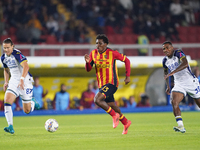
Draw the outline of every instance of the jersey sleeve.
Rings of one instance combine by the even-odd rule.
[[[94,63],[92,56],[93,50],[89,55],[90,59],[88,64],[87,62],[85,65],[85,68],[87,72],[91,71],[92,68]]]
[[[165,57],[162,62],[162,63],[164,70],[167,70],[168,68],[165,64],[167,60]]]
[[[181,59],[186,57],[186,56],[182,50],[177,50],[174,55],[180,59],[181,61]]]
[[[122,54],[117,51],[113,51],[114,59],[116,59],[124,62],[126,58],[126,56]]]
[[[1,57],[1,61],[3,65],[4,68],[8,68],[8,66],[4,63],[5,55],[4,53]]]
[[[13,54],[16,59],[20,64],[25,61],[27,61],[26,57],[20,52],[15,52],[17,53]]]
[[[130,61],[126,56],[122,54],[117,51],[113,51],[114,56],[114,60],[115,59],[119,60],[125,63],[126,72],[126,76],[130,76],[131,69],[130,68]]]
[[[94,51],[90,52],[89,57],[90,57],[90,61],[89,62],[91,66],[92,67],[94,63],[92,55],[93,52]]]

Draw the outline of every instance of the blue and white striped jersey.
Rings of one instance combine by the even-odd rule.
[[[176,49],[178,50],[175,50],[173,55],[172,58],[170,58],[166,56],[164,58],[162,64],[163,62],[163,68],[165,69],[169,69],[170,72],[174,71],[180,64],[181,63],[181,59],[185,57],[186,57],[186,56],[182,50],[180,49]],[[174,81],[175,83],[179,83],[187,85],[187,81],[195,78],[195,76],[192,72],[190,66],[188,66],[188,67],[178,72],[177,72],[173,75],[174,77]]]
[[[20,64],[25,61],[27,61],[26,57],[18,50],[16,49],[15,48],[10,56],[8,56],[5,54],[4,54],[1,56],[1,60],[3,64],[4,69],[5,68],[9,68],[10,69],[11,79],[20,80],[22,74],[23,68]],[[29,72],[25,78],[28,77],[28,78],[31,77],[32,77],[32,76]]]

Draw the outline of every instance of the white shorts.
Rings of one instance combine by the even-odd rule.
[[[187,87],[186,85],[182,85],[178,83],[175,83],[175,85],[172,89],[172,92],[177,92],[185,94],[183,95],[186,96],[187,92],[192,98],[196,98],[196,99],[200,98],[200,87],[199,82],[197,78],[194,78],[194,80],[193,78],[191,82],[190,79],[188,83],[187,81]]]
[[[33,93],[33,90],[32,79],[28,79],[26,80],[25,78],[24,83],[24,90],[21,90],[20,87],[17,87],[19,83],[19,80],[15,80],[11,79],[9,82],[8,87],[6,91],[7,94],[7,92],[12,93],[15,95],[16,95],[16,97],[20,96],[23,102],[26,102],[31,101]]]

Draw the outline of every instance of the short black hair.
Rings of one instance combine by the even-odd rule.
[[[172,44],[170,41],[165,41],[165,43],[164,41],[162,45],[167,44],[173,45]]]
[[[99,39],[103,39],[103,42],[108,44],[109,42],[107,36],[104,34],[98,34],[96,38],[96,40]]]
[[[9,44],[14,45],[11,39],[12,38],[7,38],[2,42],[7,44],[11,43]]]

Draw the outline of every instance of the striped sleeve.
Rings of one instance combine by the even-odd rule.
[[[5,55],[4,53],[1,57],[1,60],[4,68],[8,68],[8,66],[4,63]]]
[[[126,56],[122,54],[117,51],[113,51],[114,59],[116,59],[124,62],[126,58]]]

